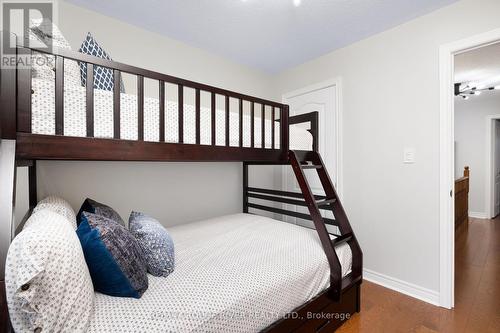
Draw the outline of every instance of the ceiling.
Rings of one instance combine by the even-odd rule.
[[[500,43],[496,43],[491,45],[483,47],[470,51],[455,56],[455,82],[460,83],[469,84],[469,86],[484,86],[482,87],[500,85]]]
[[[66,0],[69,2],[121,20],[145,29],[156,32],[219,55],[238,63],[262,70],[269,73],[276,73],[400,24],[454,2],[458,0],[301,0],[299,6],[294,5],[295,0],[105,0]]]

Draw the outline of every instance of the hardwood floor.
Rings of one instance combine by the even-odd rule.
[[[500,332],[500,217],[493,220],[470,219],[468,230],[457,234],[456,243],[456,278],[455,307],[452,311],[440,308],[366,281],[362,284],[362,311],[355,315],[337,331],[338,333],[357,332],[415,332],[419,333],[430,332],[440,332],[467,333],[471,332],[486,333]]]

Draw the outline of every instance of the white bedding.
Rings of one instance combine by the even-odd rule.
[[[55,131],[55,115],[54,80],[32,79],[32,132],[36,134],[48,134],[53,135]],[[66,85],[64,91],[64,135],[86,137],[86,87]],[[95,89],[94,94],[94,137],[113,138],[113,92]],[[122,139],[137,140],[137,95],[128,94],[120,93],[121,119],[120,130]],[[159,99],[145,97],[144,102],[144,141],[159,141]],[[165,138],[167,142],[178,142],[178,111],[177,102],[166,101],[165,130]],[[307,130],[293,124],[290,128],[290,149],[312,150],[312,136]],[[195,109],[193,105],[184,104],[184,143],[195,143]],[[209,108],[201,108],[201,117],[200,121],[201,133],[200,140],[202,144],[211,144],[211,113]],[[225,110],[216,109],[216,145],[225,145]],[[230,146],[239,146],[239,125],[238,114],[231,112],[230,117]],[[244,147],[250,147],[250,116],[244,113],[243,126],[243,143]],[[255,147],[261,147],[261,120],[256,112],[255,123]],[[271,148],[271,119],[265,119],[265,148]],[[275,122],[275,147],[279,149],[279,123]]]
[[[251,214],[236,214],[169,228],[175,244],[176,270],[166,278],[149,276],[149,288],[140,299],[112,297],[97,293],[93,318],[90,325],[90,332],[255,332],[261,330],[318,294],[329,286],[329,266],[315,230],[309,229]],[[352,255],[349,246],[345,244],[336,249],[341,263],[343,277],[351,271]]]

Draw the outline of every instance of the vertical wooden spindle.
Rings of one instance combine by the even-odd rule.
[[[159,81],[159,141],[164,143],[165,139],[165,85],[164,81]]]
[[[255,146],[255,137],[254,133],[255,127],[254,121],[255,111],[255,106],[253,100],[251,103],[251,114],[250,118],[251,122],[250,126],[251,136],[251,147],[254,148]]]
[[[121,117],[120,113],[121,113],[120,105],[121,101],[120,88],[120,84],[121,80],[120,79],[121,75],[120,70],[114,69],[113,74],[114,78],[113,95],[113,114],[114,134],[114,138],[119,140],[121,136],[120,131]]]
[[[243,145],[243,103],[242,99],[239,99],[239,147],[242,147]]]
[[[60,56],[56,56],[55,71],[55,135],[64,135],[64,58]]]
[[[143,142],[144,138],[144,78],[142,75],[138,75],[137,78],[137,88],[138,118],[138,140]]]
[[[90,63],[87,63],[87,68],[86,91],[86,117],[87,137],[94,137],[94,65]]]
[[[216,144],[216,94],[212,92],[211,97],[211,141],[213,146],[217,145]]]
[[[184,128],[184,123],[183,119],[184,113],[183,88],[184,89],[183,85],[178,85],[178,142],[183,144],[184,140],[184,134],[183,136]]]
[[[195,126],[196,140],[196,144],[200,145],[201,139],[200,140],[201,133],[200,123],[201,117],[200,94],[200,90],[196,88],[195,93]]]
[[[230,103],[229,96],[225,96],[225,117],[226,115],[225,124],[225,132],[226,142],[226,146],[229,146],[230,144]]]
[[[261,145],[262,148],[265,148],[265,106],[263,103],[261,106],[261,134],[262,138]]]
[[[280,121],[281,125],[280,126],[280,146],[282,151],[284,152],[285,156],[288,154],[289,146],[289,107],[290,106],[286,105],[281,109]]]
[[[17,69],[13,68],[3,68],[0,72],[0,102],[2,106],[0,113],[3,117],[3,138],[10,139],[16,139],[16,132],[32,133],[32,100],[34,92],[32,89],[32,67],[24,68],[24,66],[19,66]],[[27,58],[31,58],[32,54],[32,50],[25,48],[17,47],[17,56]],[[0,33],[0,42],[4,34]],[[17,81],[17,85],[12,83]]]

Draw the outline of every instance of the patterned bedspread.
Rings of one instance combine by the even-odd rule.
[[[237,214],[169,228],[175,244],[176,258],[175,272],[165,278],[149,276],[149,288],[140,299],[119,298],[96,294],[95,313],[90,325],[90,332],[255,332],[261,330],[321,292],[329,286],[329,269],[326,257],[321,247],[316,231],[260,216],[248,214]],[[350,272],[352,256],[349,246],[345,244],[337,249],[344,276]]]

